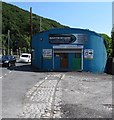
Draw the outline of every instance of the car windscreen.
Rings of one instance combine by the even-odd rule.
[[[2,59],[11,59],[11,56],[2,56]]]

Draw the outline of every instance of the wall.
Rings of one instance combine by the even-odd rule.
[[[33,38],[32,42],[32,46],[35,50],[35,59],[33,61],[33,66],[39,68],[37,69],[48,70],[52,70],[53,68],[53,63],[53,59],[43,59],[42,52],[43,54],[43,49],[51,49],[53,48],[53,44],[49,44],[49,34],[81,34],[86,34],[87,36],[87,42],[83,44],[78,44],[84,46],[84,49],[93,49],[94,53],[94,58],[92,59],[87,59],[83,58],[83,65],[84,63],[83,70],[85,71],[96,72],[100,73],[104,71],[106,63],[107,57],[106,49],[104,43],[104,42],[101,36],[100,36],[94,32],[88,30],[78,29],[66,28],[68,29],[52,29],[48,31],[43,32],[39,34],[34,35]],[[55,70],[60,70],[60,63],[58,61],[59,58],[56,58],[54,61],[56,64],[54,66],[57,69]],[[71,57],[69,57],[69,72],[71,69]],[[71,54],[70,56],[72,56]]]

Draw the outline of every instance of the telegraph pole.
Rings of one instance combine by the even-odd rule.
[[[112,73],[114,76],[114,24],[113,26],[111,35],[112,39]]]
[[[32,31],[33,33],[32,26],[32,7],[30,7],[30,45],[31,57],[31,67],[32,65],[32,56],[33,58],[32,53]]]
[[[32,41],[32,7],[30,7],[30,37]]]
[[[112,73],[114,76],[114,0],[112,3]],[[113,97],[114,97],[114,96],[113,95]],[[113,115],[113,117],[114,117],[114,116]]]
[[[7,53],[9,56],[9,52],[10,42],[10,30],[8,30],[8,53]]]
[[[40,16],[40,32],[42,29],[42,18]]]

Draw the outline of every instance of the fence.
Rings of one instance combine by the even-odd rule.
[[[106,66],[106,73],[114,75],[114,58],[110,57],[111,58],[108,58]]]
[[[23,52],[26,53],[24,52],[30,53],[30,50],[29,49],[26,51],[20,49],[16,49],[16,51],[14,53],[12,49],[10,49],[9,52],[10,55],[13,55],[18,59]],[[7,55],[8,54],[8,50],[6,49],[2,49],[1,52],[2,55]]]

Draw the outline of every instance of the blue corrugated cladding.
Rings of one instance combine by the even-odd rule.
[[[84,57],[84,51],[83,53],[83,71],[88,71],[96,73],[100,73],[104,71],[107,59],[107,54],[106,49],[104,43],[104,41],[102,37],[96,33],[92,31],[80,29],[70,28],[61,28],[57,29],[53,29],[39,33],[33,36],[32,41],[32,49],[34,49],[34,58],[32,62],[33,67],[35,67],[41,70],[53,70],[53,57],[52,59],[44,59],[43,56],[43,49],[52,49],[53,51],[53,44],[49,44],[49,34],[85,34],[87,37],[87,42],[84,44],[79,44],[83,46],[83,51],[86,49],[92,49],[94,54],[93,55],[93,59],[85,59]],[[60,58],[55,58],[54,61],[55,65],[54,66],[56,69],[56,70],[60,70],[60,65],[59,61],[61,60],[57,60]],[[71,62],[72,54],[70,54],[68,58],[69,60],[69,71],[72,70],[71,66]],[[77,45],[79,45],[78,43]]]
[[[107,54],[106,49],[105,47],[103,38],[95,34],[90,34],[87,44],[84,46],[84,49],[87,49],[85,48],[89,49],[93,49],[94,53],[93,59],[91,60],[84,59],[84,71],[98,72],[99,73],[104,71],[106,64],[107,58]]]
[[[52,66],[52,58],[51,60],[49,59],[43,59],[43,49],[49,49],[50,47],[50,46],[47,39],[48,39],[48,35],[45,33],[40,33],[42,34],[37,34],[33,36],[32,45],[32,49],[34,49],[35,53],[34,54],[34,58],[32,62],[33,63],[33,67],[35,67],[42,70],[51,70]]]

